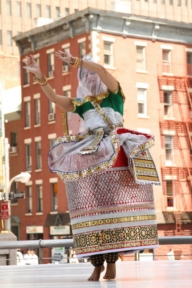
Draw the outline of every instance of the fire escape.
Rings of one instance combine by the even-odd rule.
[[[174,184],[174,193],[180,196],[181,202],[183,206],[184,211],[189,211],[189,204],[192,208],[192,203],[188,203],[186,200],[185,194],[189,194],[192,202],[192,135],[192,64],[187,66],[186,64],[187,76],[177,76],[169,75],[169,73],[162,73],[158,77],[159,90],[160,90],[161,103],[164,102],[164,90],[166,90],[161,87],[173,87],[172,96],[172,102],[177,105],[179,113],[179,117],[177,117],[179,120],[170,119],[167,117],[163,119],[160,119],[160,126],[161,136],[163,130],[170,130],[175,131],[174,140],[174,145],[179,151],[179,160],[176,166],[174,163],[170,166],[162,165],[161,169],[163,185],[163,192],[166,196],[166,175],[172,175]],[[176,225],[175,234],[181,235],[181,215],[182,211],[176,210],[178,211],[174,211],[175,223]],[[187,144],[187,148],[183,148],[183,138]],[[185,181],[186,186],[182,185]],[[188,104],[188,110],[186,108]],[[186,154],[188,155],[186,158]]]

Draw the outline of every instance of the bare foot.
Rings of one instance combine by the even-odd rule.
[[[88,281],[99,281],[100,275],[104,270],[104,266],[103,265],[101,266],[95,267],[93,273],[92,274],[88,279]]]
[[[107,265],[107,269],[105,274],[103,278],[104,279],[111,280],[115,279],[116,275],[116,265],[112,263],[108,263]]]

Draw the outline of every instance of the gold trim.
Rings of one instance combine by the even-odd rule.
[[[155,205],[154,204],[150,204],[146,203],[148,204],[136,204],[130,207],[118,206],[107,208],[106,207],[102,208],[96,207],[98,208],[94,209],[78,212],[76,210],[74,211],[70,211],[70,215],[71,219],[81,216],[82,217],[89,215],[91,215],[97,213],[104,214],[109,212],[113,212],[116,211],[117,213],[120,212],[128,212],[133,210],[133,209],[137,210],[144,209],[149,209],[147,210],[155,209]]]
[[[72,225],[72,229],[79,229],[81,228],[90,227],[102,225],[107,225],[114,224],[131,222],[144,221],[156,220],[156,215],[139,215],[137,216],[133,216],[121,217],[104,219],[92,220],[79,223],[75,224]]]
[[[97,102],[95,103],[99,102],[108,97],[110,92],[108,91],[103,93],[102,93],[95,96],[89,96],[91,95],[86,96],[82,102],[72,98],[71,100],[74,105],[79,106],[80,106],[88,102]]]

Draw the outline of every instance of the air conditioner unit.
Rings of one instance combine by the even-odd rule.
[[[55,120],[55,114],[53,113],[49,113],[48,116],[48,120],[51,121]]]
[[[53,77],[54,75],[54,71],[49,71],[48,73],[48,77]]]
[[[65,65],[63,66],[62,67],[62,72],[67,73],[65,72],[69,72],[69,65]]]
[[[11,146],[10,149],[10,154],[16,154],[17,152],[17,147],[13,146]]]

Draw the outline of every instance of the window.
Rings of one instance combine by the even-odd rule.
[[[69,97],[71,97],[71,90],[70,89],[68,90],[64,90],[64,96]]]
[[[27,101],[25,103],[24,101],[25,109],[25,127],[31,127],[31,123],[30,110],[30,103],[31,102]]]
[[[22,16],[21,3],[22,2],[18,1],[16,3],[16,13],[17,17],[21,17]]]
[[[2,30],[0,30],[0,45],[2,45]]]
[[[177,6],[181,6],[181,0],[177,0]]]
[[[104,64],[107,65],[112,66],[114,65],[113,61],[114,63],[113,58],[113,42],[105,41],[104,42]]]
[[[168,117],[172,117],[172,92],[168,91],[164,91],[164,115]]]
[[[55,7],[56,18],[59,18],[60,16],[60,7]]]
[[[11,132],[10,137],[10,146],[13,147],[17,147],[17,133],[15,132]]]
[[[36,4],[36,15],[37,17],[41,17],[41,5],[40,4]]]
[[[62,71],[64,73],[66,73],[70,71],[70,64],[69,64],[65,62],[63,62]],[[66,48],[66,46],[62,49],[69,52],[70,52],[70,46],[67,46]]]
[[[46,18],[51,18],[51,12],[50,5],[46,5]]]
[[[69,8],[65,8],[65,16],[68,16],[69,14]]]
[[[25,103],[24,101],[25,109],[25,127],[31,127],[31,123],[30,110],[30,103],[31,102],[27,101]]]
[[[173,5],[173,0],[169,0],[169,5]]]
[[[58,205],[57,190],[57,183],[51,183],[51,188],[52,202],[52,211],[57,211],[58,209]]]
[[[166,183],[166,189],[167,203],[167,207],[174,207],[173,191],[173,184],[172,180],[167,180]]]
[[[11,1],[7,0],[6,3],[6,12],[7,16],[11,16]]]
[[[34,104],[35,108],[35,125],[40,125],[40,99],[38,98],[39,99],[34,99],[34,103],[35,105]]]
[[[145,47],[141,46],[136,46],[136,69],[139,70],[146,70],[145,57]]]
[[[26,14],[27,18],[31,18],[31,3],[26,3]]]
[[[169,50],[164,50],[162,51],[163,55],[162,54],[163,58],[162,56],[163,59],[163,73],[171,73],[171,51]]]
[[[145,115],[146,117],[147,113],[147,104],[146,93],[146,89],[138,88],[137,94],[138,108],[138,115]]]
[[[50,100],[49,101],[49,111],[47,112],[52,113],[56,114],[55,113],[55,103]]]
[[[185,0],[185,5],[187,8],[188,4],[188,0]]]
[[[38,141],[36,143],[35,141],[36,147],[36,169],[38,170],[42,168],[41,152],[41,143],[42,142]]]
[[[38,65],[40,66],[40,59],[39,55],[35,54],[37,55],[33,55],[34,58]],[[33,83],[37,83],[37,80],[34,74],[33,75]]]
[[[43,212],[43,196],[42,185],[38,185],[36,186],[37,196],[37,212]]]
[[[24,77],[24,85],[28,85],[30,83],[30,79],[29,72],[25,69],[23,69]]]
[[[27,206],[26,209],[27,207],[26,211],[27,210],[26,212],[28,213],[32,213],[32,187],[30,186],[26,186],[26,202]]]
[[[166,160],[171,160],[172,162],[173,158],[173,136],[165,136],[165,148]]]
[[[11,192],[17,193],[18,191],[18,182],[14,181],[13,182],[11,185]],[[11,204],[14,204],[18,203],[18,199],[12,199],[11,202]]]
[[[26,144],[26,171],[31,171],[32,169],[32,164],[31,149],[31,144]]]
[[[188,76],[192,76],[192,52],[187,52],[187,74]]]
[[[79,44],[79,57],[82,58],[83,58],[83,57],[86,53],[86,42],[85,41],[80,43]]]
[[[161,0],[161,3],[162,5],[165,4],[165,0]]]
[[[12,31],[7,31],[7,44],[8,46],[12,46]]]
[[[48,77],[53,77],[54,75],[54,53],[49,53],[47,54],[48,60]]]
[[[56,139],[54,138],[50,139],[49,138],[50,148],[51,149],[52,149],[54,145]]]

